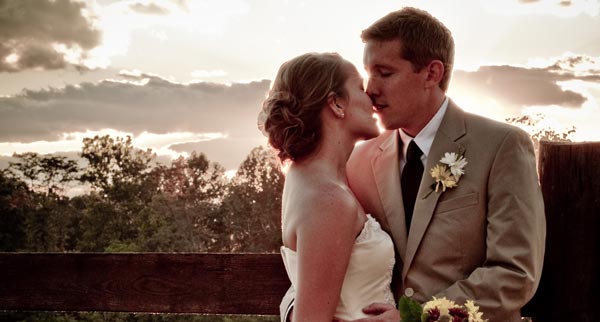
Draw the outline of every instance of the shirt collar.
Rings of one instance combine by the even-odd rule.
[[[425,158],[427,158],[437,131],[438,130],[448,106],[449,100],[447,96],[441,106],[437,112],[427,124],[414,138],[405,133],[401,128],[398,131],[403,144],[403,156],[405,156],[409,145],[410,141],[414,139],[414,140],[417,145],[422,151]]]

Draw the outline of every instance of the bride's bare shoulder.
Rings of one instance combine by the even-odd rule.
[[[300,203],[306,207],[302,207],[308,211],[325,211],[332,208],[342,210],[350,208],[354,211],[358,205],[353,195],[345,184],[330,178],[325,175],[300,173],[296,173],[291,176],[286,177],[284,192],[284,198],[295,204]]]
[[[344,224],[344,222],[353,223],[356,219],[356,215],[359,211],[359,207],[358,203],[348,188],[342,184],[333,181],[323,180],[315,180],[315,181],[302,187],[297,187],[294,193],[287,197],[295,199],[292,203],[296,213],[302,220],[305,223],[309,225],[322,225],[327,224],[329,220],[334,224]]]

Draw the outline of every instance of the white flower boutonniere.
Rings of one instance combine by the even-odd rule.
[[[441,186],[443,192],[445,192],[447,188],[452,188],[457,186],[460,179],[464,173],[464,168],[468,163],[465,158],[461,155],[460,156],[453,152],[448,154],[448,151],[440,161],[440,164],[435,165],[430,171],[431,176],[435,179],[435,191],[438,192]]]

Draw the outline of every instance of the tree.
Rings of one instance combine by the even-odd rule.
[[[150,148],[144,151],[133,147],[130,135],[125,139],[119,137],[115,138],[106,135],[104,136],[98,136],[83,139],[83,147],[81,155],[88,163],[81,178],[82,181],[90,183],[92,187],[107,192],[122,186],[141,185],[144,180],[146,175],[150,172],[151,163],[155,157]]]
[[[67,198],[57,198],[39,193],[34,193],[31,197],[33,206],[30,206],[25,214],[25,218],[24,223],[26,235],[25,242],[25,247],[28,251],[39,252],[57,252],[72,251],[76,245],[73,236],[78,227],[74,225],[79,214],[75,212]]]
[[[76,180],[79,169],[77,163],[73,160],[69,160],[64,156],[39,155],[38,153],[30,152],[19,154],[12,155],[21,161],[15,162],[10,162],[9,168],[13,173],[29,180],[30,187],[35,190],[42,191],[49,195],[61,195],[65,190],[65,185],[70,182]]]
[[[192,153],[191,157],[185,158],[181,157],[173,161],[170,166],[159,166],[152,171],[158,178],[160,194],[156,195],[152,203],[155,215],[153,222],[160,222],[159,232],[148,241],[148,246],[157,251],[207,251],[212,250],[214,242],[222,232],[221,228],[214,224],[212,220],[221,204],[226,191],[225,170],[219,164],[208,161],[204,154]]]
[[[40,155],[30,152],[26,153],[13,155],[20,161],[10,163],[9,169],[14,178],[26,178],[29,182],[29,187],[25,188],[27,192],[27,203],[21,210],[20,222],[23,233],[22,248],[31,251],[64,251],[73,246],[70,242],[70,231],[73,227],[71,224],[73,213],[68,199],[62,195],[66,184],[75,180],[79,169],[75,161],[69,160],[63,156]]]
[[[263,147],[258,147],[253,150],[241,165],[232,181],[222,208],[222,218],[226,220],[225,224],[229,229],[229,238],[222,240],[222,247],[229,247],[231,251],[268,252],[277,252],[281,244],[281,197],[284,181],[284,177],[272,151],[268,150]]]
[[[30,206],[31,196],[26,184],[20,180],[14,177],[6,170],[0,170],[0,252],[9,252],[18,251],[25,248],[25,243],[26,235],[24,226],[25,216]]]
[[[513,124],[522,128],[529,133],[534,145],[535,155],[539,156],[539,142],[543,140],[557,142],[571,142],[572,135],[576,133],[576,128],[572,126],[561,132],[558,132],[549,126],[544,126],[543,122],[545,118],[542,114],[536,114],[532,115],[525,115],[518,117],[507,118],[506,122]]]
[[[82,200],[84,204],[81,224],[85,227],[80,245],[83,249],[91,251],[100,251],[120,249],[137,249],[140,239],[144,239],[144,228],[150,227],[149,218],[152,211],[149,205],[154,196],[158,192],[156,178],[151,175],[151,163],[155,157],[150,148],[144,151],[133,147],[131,137],[123,138],[113,138],[107,135],[84,139],[81,156],[88,162],[80,181],[89,183],[94,190],[88,197]]]

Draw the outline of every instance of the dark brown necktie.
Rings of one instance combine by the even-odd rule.
[[[415,142],[411,140],[408,146],[406,157],[406,162],[402,171],[401,180],[401,187],[406,220],[407,233],[410,229],[414,207],[424,169],[423,165],[420,158],[423,153],[419,148]]]

